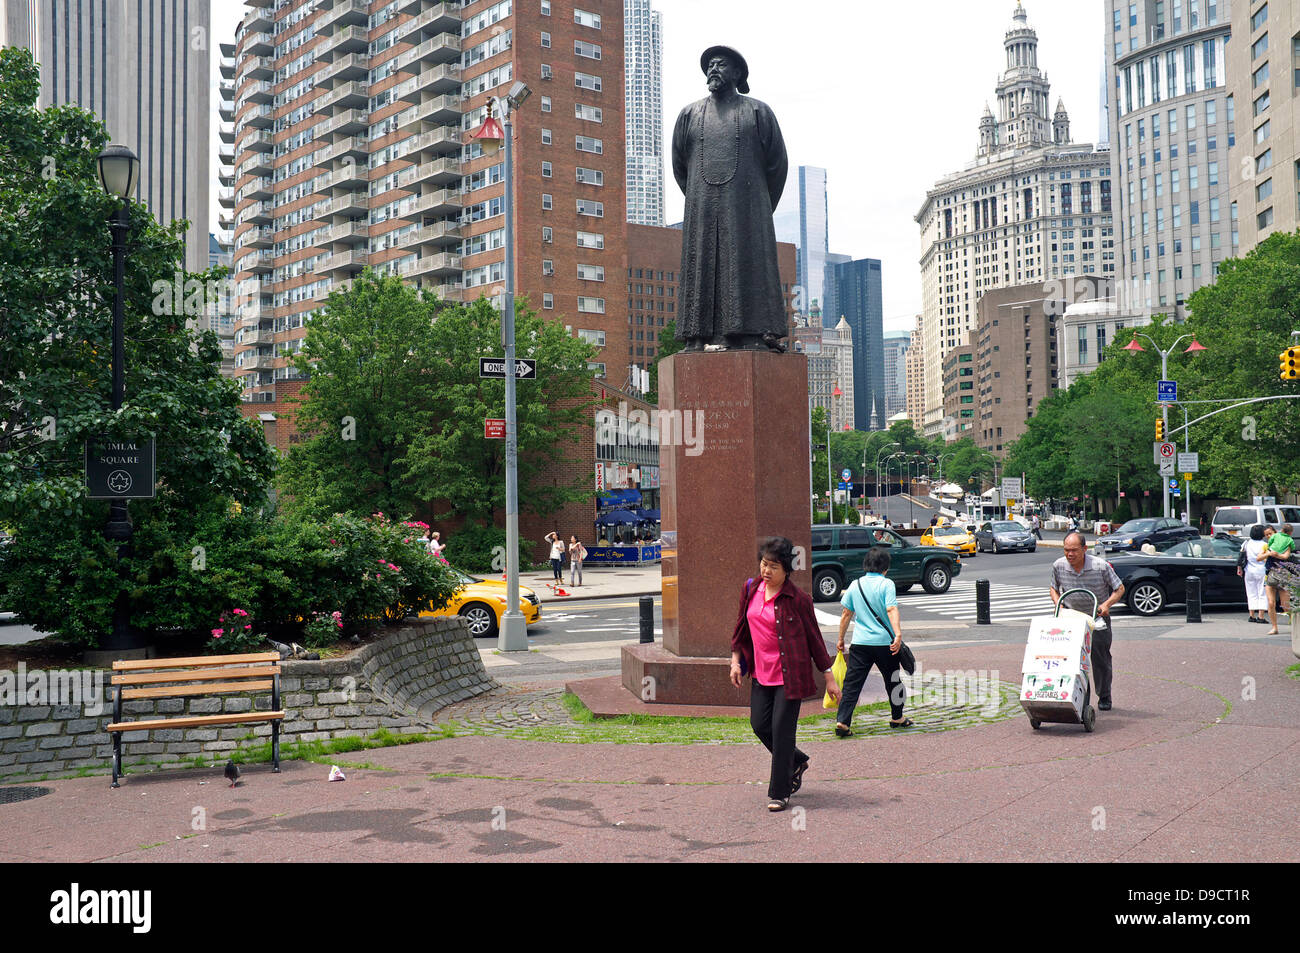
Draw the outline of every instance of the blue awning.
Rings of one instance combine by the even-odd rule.
[[[635,515],[626,510],[611,510],[601,514],[596,518],[595,522],[600,525],[623,524],[632,524],[638,521]]]
[[[660,519],[660,509],[639,509],[636,511],[639,518],[646,521],[653,521],[658,522]]]
[[[640,491],[636,489],[612,489],[607,491],[607,497],[597,497],[598,506],[602,508],[613,507],[630,507],[639,504],[642,499]]]

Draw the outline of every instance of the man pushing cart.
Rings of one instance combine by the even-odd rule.
[[[1110,609],[1124,595],[1124,586],[1110,564],[1105,560],[1086,552],[1086,543],[1081,533],[1071,532],[1063,541],[1064,555],[1053,563],[1050,593],[1059,610],[1063,603],[1065,608],[1085,613],[1096,620],[1092,629],[1091,650],[1091,669],[1097,697],[1097,706],[1101,711],[1111,710],[1113,624],[1110,615]]]

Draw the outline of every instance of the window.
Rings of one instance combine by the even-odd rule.
[[[550,113],[552,110],[552,101],[550,96],[541,96],[541,112],[546,113]]]
[[[1261,144],[1269,137],[1271,130],[1271,120],[1266,120],[1262,125],[1255,130],[1255,140],[1256,144]]]
[[[552,135],[552,131],[548,128],[544,128],[541,130],[542,138],[542,145],[551,145],[553,140]]]
[[[595,154],[603,154],[603,141],[600,139],[582,136],[575,136],[575,148],[579,151],[587,152]]]
[[[553,260],[545,259],[542,262],[542,274],[545,276],[554,276],[554,267]]]
[[[1210,223],[1218,223],[1220,220],[1220,199],[1217,197],[1211,197],[1209,201]]]
[[[548,244],[553,243],[553,229],[549,226],[542,227],[542,242]]]
[[[577,337],[587,343],[599,347],[605,347],[605,332],[601,330],[577,329]]]
[[[1219,184],[1219,162],[1208,162],[1209,185],[1213,186]]]
[[[1252,73],[1252,87],[1254,90],[1269,80],[1269,63],[1267,62]]]
[[[542,206],[543,210],[551,210],[553,206],[553,198],[551,194],[542,193]]]
[[[543,293],[542,297],[543,299],[543,309],[554,309],[554,295],[551,293]]]
[[[604,249],[604,241],[603,234],[577,231],[577,243],[578,247],[600,249]]]
[[[1257,215],[1257,228],[1261,230],[1272,225],[1274,220],[1273,208],[1271,206]]]
[[[603,186],[603,171],[579,167],[575,170],[576,176],[576,181],[581,184],[587,184],[599,186]]]
[[[601,123],[603,114],[601,108],[575,103],[575,117],[578,119],[592,122]]]
[[[1251,45],[1251,56],[1252,60],[1256,59],[1268,51],[1269,43],[1269,35],[1266,31],[1260,38]]]
[[[541,64],[541,71],[540,75],[542,80],[550,80],[552,77],[552,67],[548,64]]]
[[[576,55],[597,60],[601,59],[601,48],[599,45],[590,43],[580,40],[574,40],[574,51]]]
[[[551,48],[551,33],[543,31],[541,34],[541,48]]]
[[[574,13],[574,22],[582,26],[592,28],[597,30],[601,29],[601,19],[600,15],[575,8]]]
[[[553,168],[551,162],[547,161],[542,161],[542,176],[548,178],[552,177]]]
[[[1195,104],[1188,104],[1186,107],[1185,125],[1188,132],[1196,128],[1196,108]]]
[[[1256,172],[1262,172],[1272,166],[1272,154],[1270,148],[1256,158]]]
[[[581,72],[575,71],[575,87],[598,91],[602,90],[601,78],[593,74],[588,74]]]
[[[582,280],[601,281],[605,281],[605,271],[603,266],[579,263],[577,266],[577,277]]]
[[[541,0],[541,15],[547,16],[551,16],[551,0]]]
[[[603,203],[584,199],[578,199],[576,203],[578,214],[596,217],[603,217]]]
[[[588,313],[605,314],[605,298],[578,296],[578,311],[582,313]]]
[[[1215,100],[1208,100],[1205,105],[1206,109],[1206,126],[1216,125],[1217,120],[1217,109]]]
[[[1271,176],[1255,188],[1257,202],[1267,199],[1273,193],[1273,186]]]
[[[1199,201],[1192,201],[1190,204],[1190,223],[1194,225],[1199,224],[1200,220],[1199,211]],[[1193,251],[1197,250],[1196,245],[1196,240],[1197,236],[1193,236]]]
[[[1264,93],[1254,100],[1252,108],[1254,118],[1259,116],[1270,106],[1271,98],[1270,93],[1267,89]]]
[[[1252,15],[1250,28],[1252,33],[1257,30],[1267,21],[1268,15],[1268,5],[1266,2],[1261,8]]]

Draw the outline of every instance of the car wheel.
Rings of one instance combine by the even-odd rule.
[[[1036,545],[1029,547],[1028,552],[1032,553],[1036,552]]]
[[[458,614],[468,622],[472,638],[486,638],[496,636],[498,629],[497,619],[494,612],[485,603],[473,602],[462,607]]]
[[[925,574],[923,580],[923,586],[928,593],[935,594],[941,594],[947,591],[950,585],[952,576],[948,567],[942,563],[933,563],[925,569]]]
[[[992,544],[992,552],[995,554],[999,554],[1000,550],[995,539]]]
[[[1145,616],[1153,616],[1162,610],[1166,603],[1166,593],[1160,584],[1151,580],[1143,580],[1135,585],[1128,595],[1127,602],[1131,611],[1138,615]]]
[[[896,584],[896,594],[904,594],[913,588],[914,583],[900,584]]]
[[[815,575],[813,586],[817,599],[821,601],[832,601],[838,599],[842,591],[842,584],[837,573],[832,570],[821,570]]]

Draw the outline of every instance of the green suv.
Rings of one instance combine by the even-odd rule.
[[[928,593],[939,594],[947,591],[953,578],[960,573],[960,562],[955,552],[942,547],[915,545],[888,528],[845,525],[812,527],[813,599],[821,601],[838,600],[844,588],[863,575],[862,564],[867,551],[876,545],[890,547],[891,564],[886,576],[895,582],[898,594],[904,593],[919,581]]]

